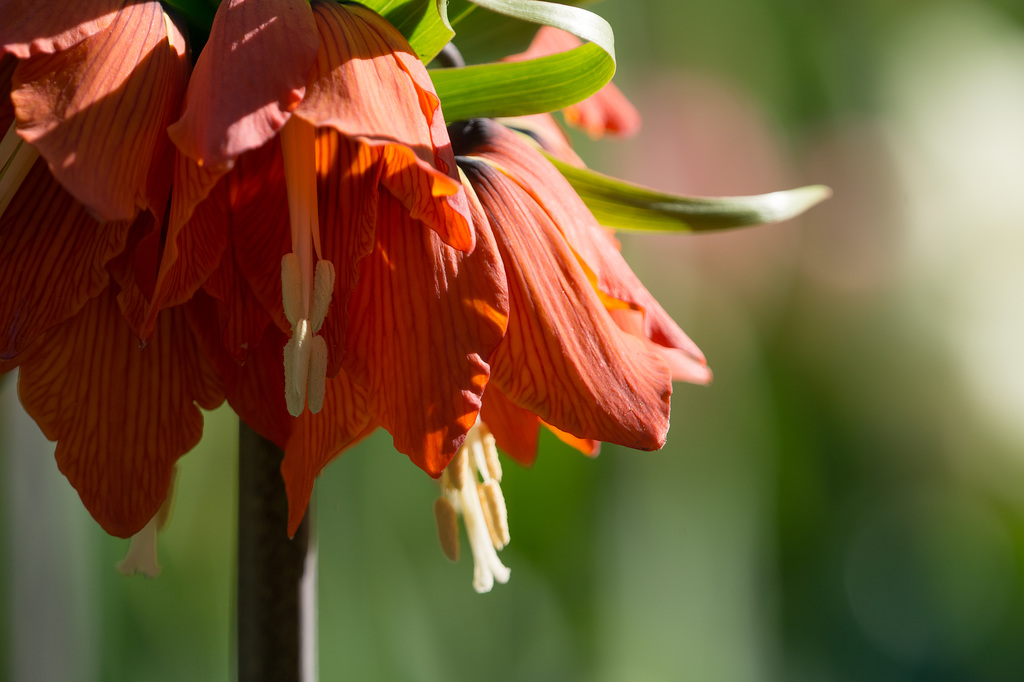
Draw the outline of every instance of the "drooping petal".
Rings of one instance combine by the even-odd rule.
[[[581,129],[595,139],[607,134],[630,136],[639,131],[641,124],[641,117],[637,110],[614,84],[608,83],[605,87],[590,97],[564,109],[563,113],[568,124]],[[570,50],[581,45],[580,39],[568,32],[551,26],[541,26],[525,53],[508,58],[508,61],[538,58]]]
[[[573,149],[569,140],[550,112],[497,120],[504,125],[528,135],[541,146],[544,151],[564,162],[582,167],[585,165],[583,161]]]
[[[229,239],[230,201],[227,183],[214,181],[214,176],[179,153],[177,160],[176,173],[178,180],[172,200],[170,217],[158,273],[150,303],[143,336],[148,336],[160,311],[188,301],[220,264]],[[205,198],[189,209],[186,217],[182,208],[182,194],[191,192],[190,188],[203,192]]]
[[[187,306],[189,321],[204,352],[224,378],[227,400],[241,419],[258,433],[285,451],[282,471],[289,500],[289,534],[293,534],[305,513],[316,477],[327,463],[347,447],[369,434],[372,429],[364,392],[347,379],[344,373],[327,381],[324,408],[317,415],[306,411],[297,419],[287,412],[281,359],[287,336],[275,327],[268,327],[260,344],[254,348],[245,364],[238,364],[229,357],[221,342],[220,324],[214,302],[201,291]]]
[[[58,441],[56,456],[59,467],[79,493],[87,509],[108,533],[127,538],[140,530],[158,510],[167,493],[174,462],[198,442],[202,432],[202,417],[196,405],[212,410],[224,399],[217,378],[200,356],[180,308],[163,313],[151,341],[144,350],[120,315],[112,289],[91,301],[80,313],[30,351],[20,370],[19,389],[21,402],[49,439]]]
[[[367,145],[363,145],[330,129],[323,129],[318,133],[316,145],[318,176],[317,185],[318,209],[323,257],[334,264],[336,275],[329,313],[325,319],[322,332],[328,348],[327,376],[332,377],[338,374],[345,348],[348,326],[347,303],[358,279],[358,263],[373,251],[380,171],[379,154]]]
[[[527,409],[548,423],[579,438],[607,441],[638,449],[657,449],[663,445],[668,426],[671,379],[665,363],[640,340],[622,332],[613,322],[564,237],[540,205],[507,176],[483,162],[468,160],[461,163],[489,217],[508,280],[510,310],[507,334],[491,357],[492,383],[519,406]]]
[[[507,398],[493,382],[486,389],[480,414],[481,418],[494,437],[499,448],[525,466],[532,465],[536,458],[540,425],[540,419],[530,411],[517,405]]]
[[[263,329],[268,323],[273,323],[283,330],[290,329],[281,301],[281,257],[290,250],[287,203],[279,143],[275,140],[261,148],[240,156],[234,169],[222,182],[227,185],[230,208],[229,216],[224,225],[227,230],[229,247],[224,251],[221,265],[204,286],[206,290],[227,305],[236,307],[225,331],[234,341],[225,345],[237,361],[243,361],[247,350],[259,345]]]
[[[585,438],[579,438],[545,423],[545,427],[564,443],[584,454],[590,457],[595,457],[599,454],[601,442],[596,440]]]
[[[544,210],[558,228],[586,271],[592,283],[601,293],[605,303],[613,306],[617,300],[628,307],[644,312],[643,335],[665,349],[678,379],[705,384],[712,379],[704,355],[645,288],[622,257],[613,238],[596,221],[583,202],[561,174],[538,152],[511,131],[495,123],[481,123],[472,132],[475,148],[472,153],[497,166]]]
[[[324,407],[319,413],[313,414],[308,410],[295,419],[291,435],[285,447],[285,457],[281,467],[289,502],[288,534],[293,536],[306,512],[316,477],[327,464],[346,448],[361,440],[374,430],[367,407],[367,398],[363,390],[350,381],[342,371],[335,378],[327,380]]]
[[[0,317],[0,358],[10,359],[26,349],[39,334],[78,313],[88,300],[98,295],[107,286],[109,278],[105,265],[123,249],[131,224],[128,220],[99,224],[51,176],[43,159],[38,159],[0,220]]]
[[[150,325],[159,311],[186,301],[207,281],[219,301],[232,304],[230,291],[243,283],[235,277],[243,277],[250,291],[244,294],[254,303],[258,303],[280,328],[289,329],[281,302],[280,264],[282,255],[289,249],[287,202],[279,142],[273,139],[268,144],[240,156],[234,168],[220,179],[183,155],[178,156],[178,181],[173,199],[163,255],[148,318]],[[248,329],[259,329],[254,339],[250,333],[237,338],[236,350],[244,343],[256,347],[262,332],[261,323]],[[197,197],[202,199],[196,204],[189,206]],[[217,280],[209,282],[216,272]]]
[[[208,41],[198,59],[190,81],[183,116],[167,130],[177,147],[189,157],[212,169],[227,169],[241,153],[262,146],[278,132],[303,96],[307,76],[316,58],[318,43],[316,28],[308,2],[304,0],[224,0],[217,10]]]
[[[507,302],[500,264],[492,238],[486,230],[479,234],[476,249],[468,256],[443,244],[432,230],[410,218],[403,206],[386,192],[382,192],[378,213],[375,251],[360,263],[360,280],[349,302],[350,327],[343,367],[350,377],[368,392],[372,417],[393,435],[395,447],[434,477],[439,476],[475,422],[488,373],[487,359],[502,337],[506,323]]]
[[[362,7],[317,0],[313,5],[321,46],[302,102],[294,113],[318,127],[330,127],[365,144],[382,148],[384,167],[381,181],[407,208],[417,220],[427,223],[449,245],[462,251],[472,250],[473,238],[466,203],[440,106],[425,68],[401,34],[377,14]]]
[[[109,26],[125,4],[125,0],[82,0],[62,4],[57,12],[52,8],[42,9],[36,0],[0,0],[0,16],[4,17],[0,25],[0,54],[9,53],[20,59],[26,59],[33,55],[52,53],[70,48]]]
[[[154,156],[160,156],[166,128],[179,113],[188,71],[185,40],[164,14],[159,1],[129,3],[106,29],[57,54],[44,54],[20,62],[13,75],[11,98],[16,109],[18,133],[36,148],[47,161],[53,174],[69,192],[104,220],[129,220],[142,208],[149,208],[161,216],[171,180],[160,168],[151,184]]]

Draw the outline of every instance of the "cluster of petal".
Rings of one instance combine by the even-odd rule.
[[[392,433],[396,448],[433,476],[439,476],[476,421],[490,369],[486,360],[506,330],[507,303],[494,244],[475,235],[444,122],[426,70],[402,36],[381,17],[359,6],[270,0],[260,3],[225,1],[218,10],[209,41],[193,72],[182,117],[169,131],[178,148],[177,177],[166,246],[154,294],[141,325],[146,327],[160,310],[191,300],[190,319],[206,353],[224,379],[228,401],[247,423],[286,451],[283,470],[290,501],[290,526],[293,531],[304,514],[316,474],[338,452],[379,425]],[[290,163],[281,131],[295,123],[313,128],[315,222],[310,235],[318,261],[330,261],[336,274],[322,331],[327,357],[322,409],[294,414],[286,403],[281,356],[293,330],[284,305],[280,265],[294,245],[294,198],[287,184]]]
[[[474,121],[452,132],[461,166],[483,213],[474,219],[479,233],[490,231],[497,243],[505,272],[510,312],[506,335],[490,359],[492,377],[485,396],[482,416],[503,450],[521,461],[531,462],[536,454],[536,433],[543,422],[560,437],[588,453],[596,452],[598,440],[646,450],[661,448],[667,432],[672,378],[705,384],[711,376],[702,353],[649,294],[623,260],[615,242],[553,166],[521,136],[494,121]]]
[[[219,381],[202,357],[180,310],[166,311],[155,319],[147,348],[140,348],[138,331],[122,313],[121,293],[151,287],[155,279],[155,254],[170,193],[172,148],[164,130],[179,115],[189,71],[185,38],[157,1],[85,0],[45,12],[21,0],[0,2],[0,92],[0,132],[12,160],[26,159],[24,175],[0,177],[6,195],[0,226],[0,373],[18,367],[21,402],[57,446],[56,460],[92,514],[110,534],[133,536],[155,515],[168,494],[174,462],[199,441],[203,422],[199,407],[213,408],[223,400]]]
[[[106,531],[126,537],[155,526],[171,483],[174,462],[201,437],[202,409],[226,399],[245,422],[286,451],[282,469],[290,504],[289,530],[294,532],[306,511],[315,478],[330,459],[380,426],[393,436],[395,447],[433,477],[447,476],[449,497],[477,532],[473,554],[490,567],[478,576],[478,589],[508,575],[493,553],[508,541],[503,512],[484,524],[447,467],[454,458],[464,468],[466,435],[484,433],[520,462],[533,462],[541,424],[584,453],[596,454],[601,440],[647,450],[663,446],[673,378],[702,384],[711,378],[704,357],[632,274],[611,237],[551,164],[517,133],[494,121],[474,121],[447,129],[426,69],[397,29],[366,8],[327,0],[224,0],[217,11],[208,42],[191,72],[183,35],[155,0],[82,0],[48,19],[21,0],[0,0],[0,88],[12,96],[0,103],[0,152],[22,160],[16,191],[0,181],[0,373],[19,367],[21,401],[57,446],[57,462]],[[640,120],[619,92],[607,89],[565,115],[592,133],[633,131]],[[544,28],[527,57],[572,48],[568,36]],[[517,123],[550,142],[558,130],[550,116]],[[472,492],[498,486],[478,469]],[[549,145],[578,163],[563,137]]]

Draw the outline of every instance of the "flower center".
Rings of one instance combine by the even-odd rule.
[[[0,142],[0,216],[2,216],[39,155],[35,147],[27,143],[16,133],[15,124],[13,122]]]
[[[501,470],[494,438],[483,422],[478,421],[468,433],[463,444],[443,473],[441,479],[442,497],[437,500],[434,507],[442,549],[447,557],[454,561],[458,559],[459,547],[457,516],[462,515],[474,560],[474,574],[473,587],[479,593],[490,592],[495,581],[507,583],[511,571],[498,559],[497,551],[502,549],[510,542],[506,506],[500,486]]]
[[[323,407],[326,383],[327,347],[323,337],[318,335],[328,311],[334,287],[335,271],[332,262],[321,258],[315,159],[315,127],[293,115],[280,131],[290,218],[292,252],[283,256],[281,269],[283,303],[286,316],[292,327],[292,335],[284,349],[285,393],[288,412],[295,417],[301,415],[307,404],[311,413],[318,413]]]

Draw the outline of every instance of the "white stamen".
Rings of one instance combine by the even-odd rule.
[[[157,535],[168,523],[173,505],[175,494],[178,466],[174,465],[166,498],[156,513],[139,532],[132,536],[126,556],[117,564],[118,571],[126,576],[140,574],[150,578],[155,578],[159,576],[162,570],[158,560],[157,549]]]
[[[117,565],[117,569],[122,575],[129,576],[136,574],[140,574],[150,578],[155,578],[159,576],[162,570],[157,558],[157,519],[155,515],[143,528],[131,538],[129,548],[124,558]]]
[[[319,335],[329,308],[335,283],[335,271],[332,263],[322,258],[319,230],[316,163],[316,130],[312,124],[293,115],[279,132],[284,162],[293,252],[282,257],[282,298],[286,316],[292,327],[292,336],[284,350],[286,403],[290,414],[299,417],[308,403],[311,413],[317,413],[322,409],[326,391],[327,344]]]
[[[311,340],[310,356],[308,369],[307,398],[308,406],[311,413],[318,414],[323,408],[326,390],[327,346],[322,336],[313,336]]]
[[[493,437],[488,444],[485,435],[490,435],[482,423],[478,422],[469,432],[463,445],[449,464],[442,476],[442,491],[454,510],[461,513],[465,527],[474,561],[474,574],[473,587],[479,593],[490,592],[495,581],[505,583],[509,580],[510,570],[500,562],[496,550],[503,548],[509,541],[506,506],[497,479],[492,476],[488,466],[488,449],[493,448]]]
[[[333,264],[326,260],[321,260],[316,263],[314,282],[313,299],[309,317],[313,334],[318,334],[326,317],[332,298],[335,280],[335,270]]]

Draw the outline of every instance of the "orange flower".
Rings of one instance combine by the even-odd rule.
[[[479,120],[453,126],[452,135],[461,168],[479,203],[471,202],[478,239],[494,238],[501,259],[509,300],[508,330],[489,360],[492,374],[483,401],[480,421],[442,480],[443,497],[435,507],[442,547],[450,558],[458,557],[455,515],[462,514],[475,558],[474,588],[489,591],[494,581],[505,582],[509,573],[494,554],[508,542],[505,506],[498,486],[501,476],[494,451],[495,445],[526,465],[536,458],[538,430],[544,423],[560,438],[587,454],[596,454],[600,440],[649,451],[663,446],[668,427],[672,379],[706,384],[712,377],[702,353],[640,283],[620,255],[615,240],[595,219],[571,186],[543,156],[511,130],[493,121]]]
[[[216,15],[209,40],[192,73],[183,116],[169,131],[180,151],[166,247],[146,326],[158,310],[196,298],[193,325],[225,381],[228,400],[244,421],[285,450],[283,470],[289,495],[292,532],[303,517],[315,476],[332,456],[378,424],[393,434],[395,447],[432,475],[439,476],[475,422],[489,371],[486,359],[504,333],[507,306],[494,243],[476,239],[439,104],[423,64],[394,27],[366,8],[323,1],[267,0],[261,3],[224,1]]]
[[[140,349],[137,333],[121,314],[118,293],[151,288],[155,277],[155,251],[170,192],[170,144],[164,129],[179,114],[189,70],[184,36],[156,2],[92,1],[62,3],[43,12],[28,3],[8,1],[2,7],[0,90],[11,95],[0,103],[0,131],[7,131],[0,146],[0,333],[0,372],[20,367],[19,390],[22,403],[48,437],[58,441],[56,456],[59,467],[79,493],[87,509],[108,532],[125,537],[136,533],[153,518],[168,494],[174,461],[199,441],[203,419],[196,405],[212,409],[223,400],[219,380],[200,356],[181,310],[167,311],[154,320],[149,346]]]

